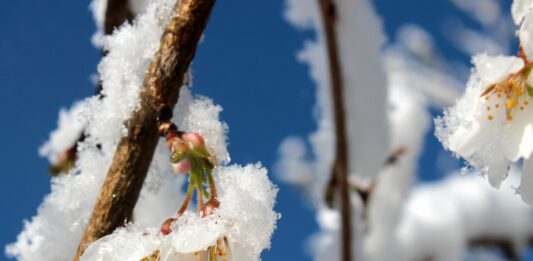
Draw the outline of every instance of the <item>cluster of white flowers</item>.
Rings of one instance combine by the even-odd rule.
[[[54,162],[61,152],[73,145],[81,134],[85,134],[85,139],[78,143],[76,165],[68,174],[52,178],[52,192],[46,197],[31,221],[25,221],[24,229],[15,242],[6,247],[6,254],[21,261],[38,260],[51,261],[72,260],[89,218],[119,141],[127,133],[124,123],[138,106],[140,90],[146,70],[159,46],[159,41],[165,27],[172,16],[175,0],[164,0],[148,1],[131,1],[133,11],[140,14],[132,23],[123,25],[110,36],[99,37],[98,43],[108,52],[98,67],[103,87],[103,97],[92,97],[79,102],[68,111],[61,111],[58,129],[52,133],[50,139],[41,149],[41,153]],[[205,144],[218,163],[225,165],[215,169],[215,180],[217,184],[220,207],[208,219],[189,212],[173,224],[175,232],[167,236],[156,233],[156,229],[166,218],[174,216],[185,195],[182,190],[186,175],[171,175],[170,153],[165,141],[161,140],[158,145],[139,199],[134,210],[134,222],[91,245],[82,260],[138,260],[151,254],[157,247],[166,257],[161,260],[173,260],[177,254],[191,255],[224,241],[230,247],[233,260],[258,260],[262,250],[269,247],[271,234],[279,217],[273,209],[277,190],[268,179],[267,172],[260,164],[244,166],[225,166],[231,161],[227,149],[227,125],[218,119],[222,108],[206,97],[193,97],[185,85],[181,90],[180,97],[172,120],[181,130],[198,132],[205,140]],[[94,0],[91,7],[101,30],[106,0]]]
[[[467,160],[469,164],[487,174],[489,182],[497,188],[507,175],[510,162],[516,162],[523,159],[523,172],[522,181],[518,190],[526,202],[533,204],[533,172],[533,162],[529,161],[533,147],[533,128],[532,107],[529,103],[533,93],[530,76],[532,64],[528,57],[533,57],[533,44],[530,38],[533,22],[532,1],[518,0],[513,3],[512,9],[514,21],[520,26],[518,33],[520,37],[521,48],[518,56],[489,56],[485,54],[476,55],[473,59],[474,69],[467,86],[465,93],[455,106],[446,110],[443,117],[436,119],[436,135],[446,148]]]

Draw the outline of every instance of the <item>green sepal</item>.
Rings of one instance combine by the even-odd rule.
[[[186,154],[182,153],[183,154],[177,153],[173,153],[170,157],[170,162],[175,164],[182,160],[184,157],[185,159]]]
[[[526,84],[526,88],[527,92],[530,97],[533,97],[533,87],[532,87],[528,84]]]

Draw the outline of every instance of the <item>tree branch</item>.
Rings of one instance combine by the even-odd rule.
[[[160,111],[174,108],[178,98],[180,88],[184,80],[184,76],[196,51],[197,44],[207,23],[210,14],[215,0],[180,0],[174,8],[176,14],[166,28],[161,39],[160,47],[152,61],[146,74],[140,96],[140,104],[139,109],[135,111],[127,123],[128,135],[121,140],[116,151],[110,168],[101,190],[87,228],[79,246],[74,260],[79,260],[79,256],[83,254],[86,245],[110,233],[126,221],[130,220],[158,141],[158,123],[157,118]]]
[[[352,229],[351,220],[351,205],[349,199],[348,176],[348,157],[347,138],[343,97],[343,87],[339,56],[334,26],[336,18],[335,3],[331,0],[319,0],[320,7],[323,19],[323,23],[327,45],[331,82],[331,86],[334,110],[336,142],[335,160],[332,170],[332,175],[339,188],[342,225],[341,237],[342,243],[342,261],[350,261],[352,257],[351,252],[351,244],[352,238],[351,233]]]
[[[104,35],[108,35],[112,34],[113,30],[117,27],[121,25],[126,21],[133,21],[134,15],[130,9],[129,0],[108,0],[107,5],[105,16],[104,27]]]

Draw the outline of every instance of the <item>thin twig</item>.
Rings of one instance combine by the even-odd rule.
[[[157,117],[162,108],[173,109],[177,101],[184,78],[195,53],[198,42],[206,25],[215,0],[180,0],[174,7],[175,14],[162,36],[160,46],[152,61],[146,74],[140,96],[140,104],[127,123],[128,134],[120,141],[106,178],[102,187],[87,228],[81,240],[74,260],[79,260],[85,249],[86,245],[110,233],[126,221],[131,220],[133,210],[138,198],[156,147],[159,136]]]
[[[469,248],[499,248],[504,256],[506,257],[506,260],[515,261],[520,260],[520,256],[516,249],[512,240],[507,238],[497,238],[488,236],[486,237],[481,237],[469,240]],[[532,242],[529,242],[530,247]]]
[[[115,28],[126,22],[130,22],[134,17],[134,16],[130,9],[129,0],[108,0],[106,9],[104,25],[104,35],[110,35]],[[85,139],[84,129],[82,130],[76,142],[69,148],[65,150],[58,161],[53,163],[49,170],[50,174],[55,175],[66,174],[70,168],[74,166],[77,156],[77,145]],[[99,79],[95,89],[95,95],[102,97],[101,96],[102,88],[102,84]],[[102,50],[102,58],[107,54]]]
[[[349,199],[348,176],[348,155],[347,138],[343,97],[343,85],[339,57],[337,42],[335,35],[335,27],[336,14],[334,0],[319,0],[320,4],[328,52],[332,94],[334,109],[336,144],[335,160],[332,171],[332,176],[334,176],[340,192],[340,199],[342,230],[341,234],[342,246],[342,261],[350,261],[352,258],[351,251],[352,237],[351,233],[352,229],[351,220],[351,205]]]

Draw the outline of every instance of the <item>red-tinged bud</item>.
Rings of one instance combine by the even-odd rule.
[[[191,149],[197,149],[205,147],[205,143],[203,137],[199,134],[195,132],[188,132],[183,135],[184,140],[187,141]]]
[[[187,158],[185,158],[183,159],[177,163],[172,165],[172,171],[177,174],[184,174],[190,172],[190,171],[192,167],[192,162]]]
[[[172,231],[171,227],[172,223],[177,219],[173,218],[168,218],[168,219],[164,221],[164,222],[161,226],[160,230],[163,235],[167,235],[171,233]]]
[[[172,153],[176,154],[183,155],[188,152],[189,148],[187,144],[184,140],[181,139],[176,137],[177,138],[174,138],[171,144],[170,148],[172,152]]]
[[[172,149],[172,144],[173,144],[175,139],[179,139],[177,133],[178,132],[170,132],[170,131],[166,133],[166,137],[167,145],[169,149]]]
[[[220,202],[217,199],[213,198],[204,204],[203,209],[200,210],[200,216],[202,217],[206,217],[210,215],[220,206]]]

